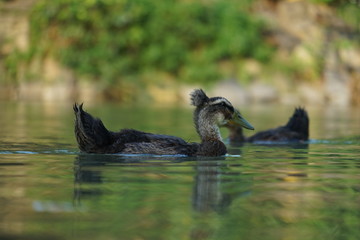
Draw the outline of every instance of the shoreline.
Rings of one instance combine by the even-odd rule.
[[[145,103],[169,105],[183,105],[187,104],[188,96],[192,89],[199,88],[204,88],[210,95],[217,96],[225,96],[233,102],[237,104],[278,104],[299,106],[304,105],[315,105],[354,106],[359,106],[351,102],[351,95],[344,95],[335,101],[331,101],[321,85],[317,84],[303,83],[297,86],[284,86],[286,82],[277,81],[277,84],[273,85],[260,82],[256,82],[245,85],[242,85],[234,80],[224,80],[212,86],[205,87],[200,85],[172,84],[165,86],[161,86],[154,84],[137,88],[113,88],[110,97],[101,85],[102,84],[83,81],[70,81],[53,83],[39,82],[31,82],[21,83],[16,86],[10,85],[0,87],[0,101],[35,101],[50,102],[54,101],[83,102],[97,102],[136,103],[140,104]]]

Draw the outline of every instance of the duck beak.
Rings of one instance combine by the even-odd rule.
[[[254,130],[254,128],[247,120],[242,117],[239,111],[235,109],[235,113],[234,111],[233,118],[228,122],[231,124],[237,125],[243,127],[247,129]]]

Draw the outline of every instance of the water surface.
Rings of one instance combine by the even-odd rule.
[[[2,102],[0,124],[0,239],[212,239],[359,239],[360,235],[360,113],[359,109],[327,108],[308,108],[311,121],[311,141],[305,144],[279,145],[259,145],[229,146],[229,155],[217,158],[189,158],[178,156],[138,156],[79,154],[73,134],[73,116],[71,104],[65,103],[50,104],[32,103]],[[130,108],[112,104],[85,106],[86,110],[103,119],[106,126],[112,130],[129,127],[153,132],[176,135],[191,141],[198,141],[192,122],[191,108],[169,108],[165,109],[138,107]],[[293,111],[293,107],[263,106],[241,107],[242,114],[259,130],[277,126],[285,123]],[[223,130],[224,139],[228,132]]]

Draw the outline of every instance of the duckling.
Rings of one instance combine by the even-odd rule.
[[[232,124],[241,126],[245,128],[253,130],[254,128],[250,123],[245,120],[226,98],[220,97],[215,97],[209,98],[202,89],[196,89],[190,94],[191,98],[191,104],[196,107],[194,111],[193,118],[196,130],[201,139],[201,143],[189,143],[178,137],[166,135],[148,133],[132,129],[124,129],[117,132],[108,131],[100,119],[95,118],[83,110],[83,104],[79,105],[75,104],[73,108],[75,115],[75,134],[79,148],[82,152],[89,153],[112,153],[135,154],[179,155],[196,156],[218,156],[225,155],[227,151],[226,147],[221,138],[219,127],[232,121]]]
[[[309,120],[308,115],[305,109],[300,107],[296,108],[293,114],[289,120],[286,125],[271,129],[259,132],[254,135],[250,137],[244,137],[242,128],[234,124],[230,121],[225,125],[223,125],[229,129],[229,140],[231,143],[252,142],[261,142],[265,141],[274,142],[290,142],[307,141],[309,138]]]

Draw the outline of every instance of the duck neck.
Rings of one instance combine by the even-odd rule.
[[[221,133],[220,135],[220,130],[215,120],[210,118],[210,119],[205,116],[204,115],[203,117],[201,113],[200,114],[196,120],[196,128],[202,142],[221,141],[222,143]]]

